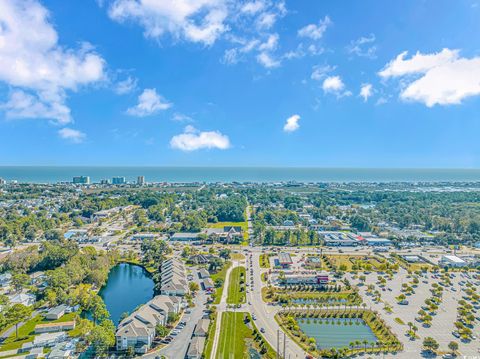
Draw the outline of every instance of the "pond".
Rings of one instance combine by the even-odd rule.
[[[106,285],[100,290],[99,294],[103,299],[110,314],[111,320],[117,325],[122,314],[125,312],[131,313],[136,307],[147,302],[153,297],[154,291],[154,283],[148,272],[142,267],[137,265],[126,263],[122,263],[113,267],[110,271]]]
[[[352,318],[329,318],[328,321],[324,318],[298,318],[297,322],[300,328],[308,337],[312,337],[316,339],[317,348],[324,349],[348,347],[351,342],[367,340],[369,345],[373,342],[377,342],[377,339],[371,329],[362,319]]]
[[[306,299],[300,298],[296,298],[298,299],[292,299],[291,302],[295,304],[308,304],[329,303],[342,303],[342,304],[347,302],[347,299],[341,298],[327,298],[329,299],[321,298],[310,298]]]

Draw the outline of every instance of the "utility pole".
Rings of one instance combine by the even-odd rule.
[[[283,344],[283,359],[285,359],[286,353],[286,335],[284,331],[283,333],[284,337],[283,341],[284,339]]]

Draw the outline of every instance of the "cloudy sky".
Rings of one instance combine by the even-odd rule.
[[[0,0],[0,165],[161,165],[375,167],[480,167],[480,0],[329,1],[290,0]]]

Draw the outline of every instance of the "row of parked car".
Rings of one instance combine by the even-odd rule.
[[[184,327],[185,327],[186,323],[185,321],[181,321],[170,333],[170,334],[163,339],[161,341],[162,344],[168,344],[172,341],[174,337],[178,335]]]

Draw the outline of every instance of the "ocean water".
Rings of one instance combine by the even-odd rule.
[[[275,182],[286,181],[309,182],[456,182],[480,182],[480,169],[388,169],[332,168],[258,167],[110,167],[88,166],[69,166],[65,167],[53,166],[0,166],[0,178],[8,180],[16,180],[23,183],[46,183],[71,182],[74,176],[90,176],[92,182],[98,182],[102,179],[110,179],[115,176],[124,176],[129,181],[136,181],[137,176],[144,175],[147,182],[174,182],[178,183],[203,182],[209,183],[216,182]]]

